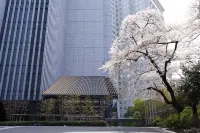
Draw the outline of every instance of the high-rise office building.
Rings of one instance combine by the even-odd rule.
[[[60,78],[63,76],[103,76],[107,75],[98,69],[109,59],[108,52],[112,42],[112,35],[111,2],[110,0],[0,0],[1,4],[0,21],[1,28],[0,57],[0,100],[39,100],[43,91],[47,89]]]
[[[1,10],[4,14],[1,14],[2,24],[1,22],[0,45],[0,100],[35,100],[40,98],[40,90],[42,73],[42,69],[44,52],[46,31],[47,20],[48,12],[48,8],[49,0],[13,0],[1,0]]]
[[[111,0],[50,0],[49,5],[49,10],[46,39],[47,43],[45,50],[43,74],[42,85],[42,91],[48,88],[60,78],[63,76],[106,76],[107,74],[98,69],[110,58],[108,52],[111,46],[112,42],[112,33],[111,4]]]

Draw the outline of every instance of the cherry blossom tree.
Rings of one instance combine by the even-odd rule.
[[[111,59],[104,65],[103,65],[101,69],[108,71],[111,78],[114,82],[117,85],[120,80],[124,80],[126,86],[118,90],[120,95],[122,96],[125,94],[133,94],[130,92],[138,93],[145,90],[151,90],[155,91],[161,95],[166,103],[171,105],[175,108],[178,113],[182,112],[183,108],[177,101],[174,89],[175,87],[175,82],[173,81],[173,77],[174,73],[178,73],[178,70],[180,70],[180,62],[184,60],[183,52],[188,45],[182,45],[184,44],[182,40],[185,35],[179,28],[166,26],[162,15],[158,11],[154,10],[147,9],[139,12],[135,15],[129,15],[123,22],[120,31],[119,37],[114,41],[110,50]],[[170,99],[168,99],[164,92],[161,89],[166,88],[170,95]]]

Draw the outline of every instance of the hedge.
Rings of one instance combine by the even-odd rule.
[[[108,124],[106,122],[102,121],[96,121],[80,122],[70,122],[54,121],[56,122],[48,121],[36,121],[38,122],[30,121],[8,121],[4,122],[0,122],[0,126],[107,126]]]

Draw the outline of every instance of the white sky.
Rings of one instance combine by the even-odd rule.
[[[193,0],[160,0],[160,1],[165,9],[164,15],[165,19],[168,24],[174,24],[181,23],[185,19],[188,8],[189,3]]]

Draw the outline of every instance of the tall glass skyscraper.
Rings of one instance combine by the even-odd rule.
[[[112,23],[111,0],[0,0],[0,6],[1,7],[0,18],[1,31],[0,40],[0,100],[39,100],[43,91],[47,89],[59,79],[63,76],[103,76],[107,75],[98,69],[110,58],[108,52],[112,42]]]
[[[4,12],[2,21],[0,39],[0,100],[39,100],[41,93],[41,87],[42,68],[44,52],[45,42],[46,30],[48,11],[49,0],[1,0],[1,5],[6,5],[0,9]]]

